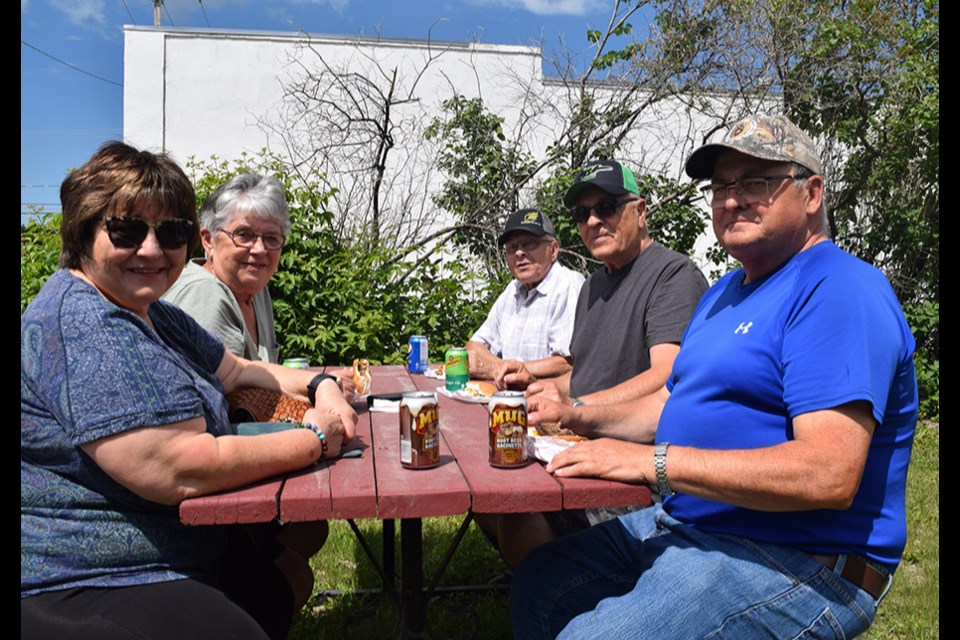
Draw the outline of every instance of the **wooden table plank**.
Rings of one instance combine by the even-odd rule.
[[[652,504],[651,492],[649,487],[589,478],[563,478],[558,480],[563,487],[563,508],[570,509],[596,508],[600,505],[610,507],[619,507],[637,505],[648,506]]]
[[[522,468],[508,469],[493,467],[489,465],[488,418],[486,406],[482,404],[472,404],[439,395],[442,422],[441,435],[452,451],[470,487],[472,496],[472,510],[476,513],[506,513],[561,510],[563,502],[562,487],[536,460]],[[418,387],[425,390],[435,390],[442,382],[421,377],[413,378]]]
[[[470,507],[470,489],[462,475],[454,457],[442,437],[440,445],[440,465],[429,469],[404,469],[400,463],[399,454],[399,416],[392,413],[371,413],[377,486],[379,518],[386,519],[417,518],[465,513]],[[417,388],[410,378],[423,378],[418,374],[407,374],[402,368],[394,368],[386,371],[374,370],[374,389],[377,393],[395,391],[413,391]],[[448,426],[441,408],[441,435]],[[385,388],[377,385],[380,377],[384,379]]]
[[[283,485],[283,478],[272,478],[245,487],[224,492],[187,500],[181,503],[179,510],[181,522],[188,525],[204,525],[269,522],[278,516],[278,498]]]

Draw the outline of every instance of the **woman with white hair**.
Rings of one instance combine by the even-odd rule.
[[[214,191],[205,201],[200,211],[200,239],[207,258],[189,263],[180,278],[162,298],[182,308],[208,330],[218,336],[232,353],[251,360],[278,362],[279,353],[274,324],[272,303],[267,286],[279,263],[280,255],[290,229],[289,212],[281,183],[274,177],[251,173],[236,175]]]

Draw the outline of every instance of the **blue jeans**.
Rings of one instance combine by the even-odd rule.
[[[539,638],[597,639],[644,638],[687,640],[699,638],[748,640],[754,638],[851,638],[869,628],[878,604],[869,593],[840,577],[845,555],[832,571],[798,549],[754,542],[734,536],[705,533],[681,524],[656,505],[543,546],[530,553],[519,566],[511,586],[511,619],[516,638],[524,640]]]

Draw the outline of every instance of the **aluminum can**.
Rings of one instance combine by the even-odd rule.
[[[432,391],[404,392],[400,404],[400,461],[404,468],[417,469],[433,467],[439,463],[439,407],[436,396]]]
[[[301,358],[286,358],[283,362],[283,366],[298,369],[305,369],[309,368],[309,360],[306,358],[299,357]]]
[[[427,371],[429,362],[428,355],[428,339],[424,336],[411,336],[408,342],[408,372],[415,373],[423,373]]]
[[[494,394],[488,403],[489,421],[489,462],[492,466],[506,468],[522,467],[528,463],[526,446],[527,428],[527,404],[523,391],[499,391]]]
[[[445,358],[445,385],[447,390],[452,391],[456,391],[465,388],[469,378],[469,363],[467,350],[463,347],[454,347],[446,351]]]

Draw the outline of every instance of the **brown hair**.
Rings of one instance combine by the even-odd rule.
[[[60,231],[62,246],[59,262],[60,267],[78,269],[90,253],[95,225],[106,214],[126,215],[141,211],[160,212],[195,222],[186,254],[191,255],[199,241],[199,226],[197,222],[195,192],[184,171],[167,155],[138,150],[124,143],[114,141],[105,143],[86,164],[72,172],[62,183],[60,192],[63,214]]]

